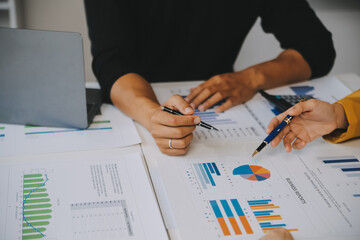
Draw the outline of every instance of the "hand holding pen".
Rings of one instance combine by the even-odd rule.
[[[272,146],[277,146],[281,140],[286,134],[286,136],[283,140],[287,152],[291,152],[291,143],[295,140],[296,136],[291,130],[290,123],[294,117],[300,114],[299,111],[296,111],[301,103],[306,100],[302,100],[293,107],[273,118],[268,127],[266,131],[269,134],[254,152],[252,155],[254,157],[258,153],[266,146],[271,143]],[[297,139],[294,144],[299,144],[305,146],[301,140]]]
[[[194,115],[194,109],[180,95],[172,95],[164,104],[164,105],[175,109],[183,114],[185,116],[171,114],[162,110],[158,104],[154,104],[154,109],[144,108],[143,111],[149,110],[151,112],[146,127],[154,139],[160,151],[165,154],[174,156],[177,155],[184,155],[189,150],[195,129],[197,124],[199,124],[201,120],[199,116]]]
[[[197,125],[201,127],[205,128],[209,130],[214,130],[219,131],[218,129],[213,126],[211,126],[211,125],[204,122],[200,121]],[[164,106],[162,106],[161,109],[166,112],[176,115],[182,116],[185,115],[177,111]]]
[[[287,114],[294,116],[296,116],[287,127],[286,127],[271,141],[271,145],[275,147],[283,140],[284,145],[287,152],[290,152],[292,148],[295,149],[301,149],[305,147],[307,143],[332,132],[336,129],[346,129],[348,125],[347,117],[341,104],[337,103],[331,104],[323,101],[312,99],[297,104],[283,113],[273,118],[269,124],[267,131],[269,133],[278,125]]]

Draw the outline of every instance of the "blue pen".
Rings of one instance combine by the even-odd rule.
[[[279,134],[284,127],[290,123],[294,116],[287,115],[281,123],[267,136],[257,149],[256,149],[252,155],[253,158],[257,153],[258,153],[267,145]]]

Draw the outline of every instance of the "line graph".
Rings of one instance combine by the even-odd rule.
[[[48,193],[46,193],[46,188],[43,188],[49,180],[47,174],[41,174],[37,173],[35,174],[24,174],[23,187],[23,191],[24,195],[22,205],[22,214],[23,222],[22,239],[37,239],[45,237],[44,231],[46,231],[45,226],[49,224],[49,221],[45,221],[51,218],[51,215],[48,215],[53,211],[49,208],[52,206],[48,197]]]

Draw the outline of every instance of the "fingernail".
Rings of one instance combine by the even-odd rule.
[[[188,102],[189,102],[189,101],[188,97],[185,97],[184,100]]]
[[[206,108],[202,105],[201,104],[198,108],[200,111],[204,111],[205,109]]]
[[[196,124],[200,123],[200,121],[201,121],[199,117],[196,117],[194,120],[195,125]]]
[[[194,110],[196,106],[194,103],[190,103],[190,105]]]
[[[185,107],[185,113],[192,113],[193,109],[191,107],[187,107],[186,109]]]

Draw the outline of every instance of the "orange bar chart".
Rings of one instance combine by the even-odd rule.
[[[236,235],[241,235],[242,233],[236,220],[233,214],[227,201],[228,200],[220,200],[221,203],[229,220]]]
[[[266,204],[262,205],[254,205],[256,206],[250,205],[250,206],[252,210],[255,210],[268,209],[281,208],[278,206],[274,206],[274,204]]]
[[[235,217],[229,217],[229,220],[231,224],[236,235],[241,235],[242,233],[237,222],[236,223]]]
[[[225,221],[218,205],[216,201],[215,200],[211,200],[210,203],[211,206],[220,226],[225,237],[231,235],[230,231]]]
[[[253,234],[253,231],[242,209],[237,199],[231,199],[231,202],[237,214],[238,215],[241,222],[247,234]]]
[[[277,220],[282,220],[282,217],[279,215],[274,215],[270,216],[270,215],[268,216],[256,216],[256,218],[258,221],[262,221]]]
[[[248,201],[248,203],[261,227],[264,232],[283,227],[286,228],[287,225],[283,223],[279,223],[278,220],[283,220],[283,219],[280,214],[276,214],[275,210],[281,208],[271,203],[273,201],[270,199],[265,199],[263,200],[256,200]],[[290,231],[297,231],[299,230],[295,228],[293,229],[287,229]],[[272,222],[275,221],[277,222]]]

